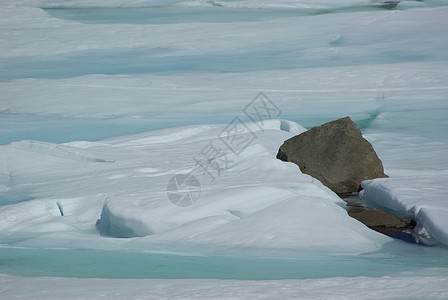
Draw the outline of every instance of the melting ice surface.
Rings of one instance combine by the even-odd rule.
[[[448,276],[446,189],[448,136],[448,71],[447,41],[442,34],[448,29],[445,3],[404,1],[393,11],[369,6],[370,1],[319,1],[312,4],[301,1],[253,1],[180,2],[173,5],[153,1],[133,2],[133,8],[106,8],[102,1],[39,2],[29,6],[27,2],[0,1],[0,145],[0,273],[22,276],[45,276],[131,278],[203,278],[248,279],[320,278],[342,276]],[[349,114],[377,151],[391,180],[367,182],[363,198],[369,204],[421,221],[416,237],[434,247],[407,244],[375,233],[347,216],[340,198],[294,166],[275,159],[276,151],[284,140],[312,126]],[[200,199],[191,207],[178,208],[167,200],[166,187],[173,174],[186,174],[194,170],[195,160],[210,142],[225,148],[225,169],[214,177],[195,169],[201,185]],[[255,123],[243,112],[261,90],[280,108],[273,120]],[[257,138],[236,154],[226,147],[226,125],[236,117],[247,123],[248,132],[241,136]],[[111,1],[106,5],[120,7],[119,1]]]

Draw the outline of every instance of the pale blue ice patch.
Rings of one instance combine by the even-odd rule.
[[[435,49],[395,45],[388,47],[377,47],[378,43],[393,41],[401,36],[399,28],[392,28],[390,32],[384,32],[384,36],[375,34],[360,38],[334,39],[333,35],[312,37],[308,39],[269,42],[256,41],[256,46],[243,45],[236,49],[229,51],[220,50],[187,52],[183,49],[136,47],[131,43],[120,47],[79,51],[56,55],[6,58],[0,60],[0,81],[4,81],[25,78],[44,78],[59,79],[94,74],[178,74],[196,72],[222,73],[227,72],[247,72],[301,68],[314,68],[416,62],[443,61],[448,59],[448,52]],[[122,8],[106,9],[102,8],[78,9],[46,9],[50,16],[87,23],[114,24],[168,24],[198,22],[202,23],[213,22],[231,23],[236,22],[262,21],[279,18],[294,17],[299,18],[305,14],[328,14],[336,11],[319,11],[279,9],[268,10],[215,8],[162,7],[164,8]],[[376,9],[371,7],[345,8],[341,12]]]
[[[392,276],[398,274],[418,275],[428,269],[432,269],[432,274],[448,275],[448,251],[439,248],[425,249],[418,245],[406,244],[405,248],[400,246],[403,242],[395,242],[389,247],[396,248],[364,255],[343,255],[337,256],[315,255],[311,256],[304,254],[290,259],[253,257],[243,254],[239,256],[207,255],[193,256],[123,251],[83,250],[56,250],[48,249],[0,248],[0,268],[3,273],[24,276],[90,277],[104,278],[205,278],[251,280],[299,279],[312,278],[322,278],[340,276]]]
[[[253,22],[266,21],[276,19],[303,16],[312,16],[326,14],[377,11],[385,10],[379,6],[363,6],[345,7],[330,9],[304,8],[281,8],[277,7],[251,8],[236,8],[224,7],[226,2],[238,2],[236,1],[216,1],[214,6],[211,2],[209,7],[168,6],[129,8],[48,8],[44,10],[52,17],[87,24],[166,24],[189,23],[222,23],[245,22]],[[394,8],[394,10],[402,10],[419,7],[426,7],[442,5],[446,5],[446,3],[433,4],[425,2],[417,2],[412,5],[400,5]],[[219,6],[218,2],[224,5],[224,6]]]
[[[369,132],[389,132],[404,133],[421,137],[430,138],[435,141],[448,141],[448,131],[445,129],[448,128],[448,98],[442,100],[432,101],[425,99],[414,99],[401,102],[399,101],[395,104],[386,104],[386,106],[379,109],[378,113],[370,123]]]
[[[217,51],[198,53],[181,54],[172,49],[135,47],[78,51],[65,54],[46,56],[21,57],[0,60],[0,81],[27,78],[42,78],[57,79],[96,74],[116,75],[121,74],[180,74],[204,72],[211,73],[250,72],[272,70],[281,70],[301,68],[330,67],[380,64],[399,63],[421,61],[436,61],[444,57],[432,56],[409,49],[405,51],[397,49],[382,49],[375,52],[364,52],[360,51],[355,55],[338,50],[328,41],[311,41],[306,45],[298,43],[258,45],[258,47],[239,49],[231,52]],[[319,48],[319,52],[313,53],[308,51]]]
[[[29,201],[35,199],[34,197],[28,195],[21,191],[9,190],[10,191],[2,192],[0,190],[0,206],[14,204]]]
[[[95,141],[114,137],[140,133],[154,130],[191,125],[204,124],[225,124],[231,121],[235,114],[231,112],[221,112],[212,114],[194,114],[187,116],[156,117],[150,118],[108,117],[76,117],[52,115],[0,113],[0,145],[6,145],[10,143],[25,140],[33,140],[56,143],[62,143],[74,141]],[[292,111],[285,111],[281,118],[295,121],[307,128],[316,126],[346,115],[300,115],[300,112]],[[368,128],[379,112],[374,111],[365,114],[362,118],[352,118],[361,130]]]
[[[164,118],[156,117],[152,118],[100,117],[76,117],[49,115],[27,114],[16,114],[0,113],[0,145],[5,145],[15,141],[28,140],[34,140],[57,143],[61,143],[81,140],[86,141],[94,141],[114,137],[139,133],[153,130],[197,124],[196,117],[184,118],[175,115],[170,118]],[[203,123],[213,123],[226,122],[230,118],[224,114],[221,116],[202,116]]]
[[[217,7],[152,7],[148,8],[80,8],[76,9],[68,8],[44,9],[52,17],[88,24],[165,24],[188,23],[224,23],[265,21],[280,18],[317,14],[321,12],[314,10],[293,10],[281,9],[272,10],[260,9],[256,10],[250,9],[236,9]]]

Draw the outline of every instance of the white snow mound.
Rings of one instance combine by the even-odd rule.
[[[448,246],[448,220],[446,216],[448,215],[448,199],[446,196],[448,193],[448,174],[444,171],[433,171],[432,175],[418,175],[407,177],[367,180],[362,183],[363,190],[360,192],[360,196],[363,201],[371,206],[379,207],[396,215],[402,217],[415,219],[417,225],[414,231],[414,236],[420,243],[431,245],[431,244],[442,243]]]
[[[203,125],[161,130],[95,142],[74,142],[59,145],[48,143],[22,142],[0,147],[0,154],[4,159],[0,169],[1,196],[6,199],[10,190],[18,191],[28,198],[21,202],[0,206],[0,235],[14,239],[14,235],[43,237],[62,232],[75,236],[80,244],[83,238],[108,243],[115,238],[141,237],[139,243],[199,246],[219,248],[274,249],[298,249],[331,253],[358,253],[377,250],[392,239],[375,232],[349,217],[340,198],[314,178],[301,173],[296,165],[276,159],[278,148],[287,139],[305,130],[297,123],[281,120],[269,120],[256,123],[238,123],[238,131],[230,130],[229,125]],[[55,246],[65,240],[56,234]],[[182,182],[189,176],[195,180]]]

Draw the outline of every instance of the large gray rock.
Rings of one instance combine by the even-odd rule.
[[[316,178],[340,196],[344,196],[360,190],[360,183],[364,180],[383,177],[388,177],[384,173],[382,163],[376,154],[371,144],[363,138],[361,133],[354,122],[348,117],[346,117],[311,129],[286,141],[280,148],[276,158],[297,164],[300,168],[302,172],[310,175]]]

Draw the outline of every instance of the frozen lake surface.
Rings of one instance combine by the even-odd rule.
[[[305,255],[301,257],[289,257],[280,258],[236,256],[202,255],[195,256],[121,251],[90,250],[86,249],[68,250],[4,248],[0,249],[1,261],[0,265],[3,273],[25,276],[53,276],[87,278],[159,278],[174,279],[197,278],[253,280],[305,279],[314,278],[369,276],[373,277],[388,276],[402,276],[447,275],[448,261],[448,253],[439,249],[420,249],[421,247],[400,245],[405,253],[390,253],[386,250],[366,255],[328,256],[321,256]]]
[[[448,203],[446,199],[448,172],[448,42],[444,34],[448,28],[448,6],[442,1],[403,1],[394,9],[384,9],[362,0],[326,1],[155,1],[20,1],[0,0],[0,251],[0,282],[9,282],[1,292],[10,297],[16,288],[28,296],[24,287],[43,286],[67,277],[122,279],[173,279],[165,282],[183,292],[168,291],[167,297],[198,296],[211,297],[210,293],[201,289],[202,281],[194,281],[187,287],[174,279],[232,279],[237,281],[210,282],[224,297],[226,286],[244,300],[268,293],[270,281],[259,287],[243,280],[270,280],[289,297],[321,297],[333,295],[326,279],[342,287],[340,276],[352,283],[351,289],[332,291],[347,298],[380,296],[380,285],[395,299],[427,294],[438,300],[448,297],[444,283],[448,278]],[[300,173],[297,167],[274,159],[280,143],[303,130],[346,115],[353,119],[376,150],[391,180],[365,182],[364,202],[419,221],[415,239],[432,247],[406,243],[373,232],[347,216],[343,201],[317,181]],[[242,136],[253,140],[242,149],[224,148],[225,167],[213,177],[197,168],[195,161],[208,145],[229,146],[228,123],[246,121]],[[167,197],[167,184],[173,175],[194,173],[200,183],[200,194],[191,207],[175,207]],[[276,108],[264,111],[262,122],[247,113],[262,90]],[[99,296],[109,281],[89,286],[84,296]],[[155,294],[166,291],[166,287],[153,280]],[[146,294],[129,288],[122,293],[136,297]],[[376,287],[364,295],[356,286]],[[315,280],[291,283],[279,279]],[[242,286],[255,289],[250,298]],[[302,284],[311,287],[305,295]],[[62,288],[54,292],[55,298],[62,293]],[[68,298],[84,294],[72,292]]]

